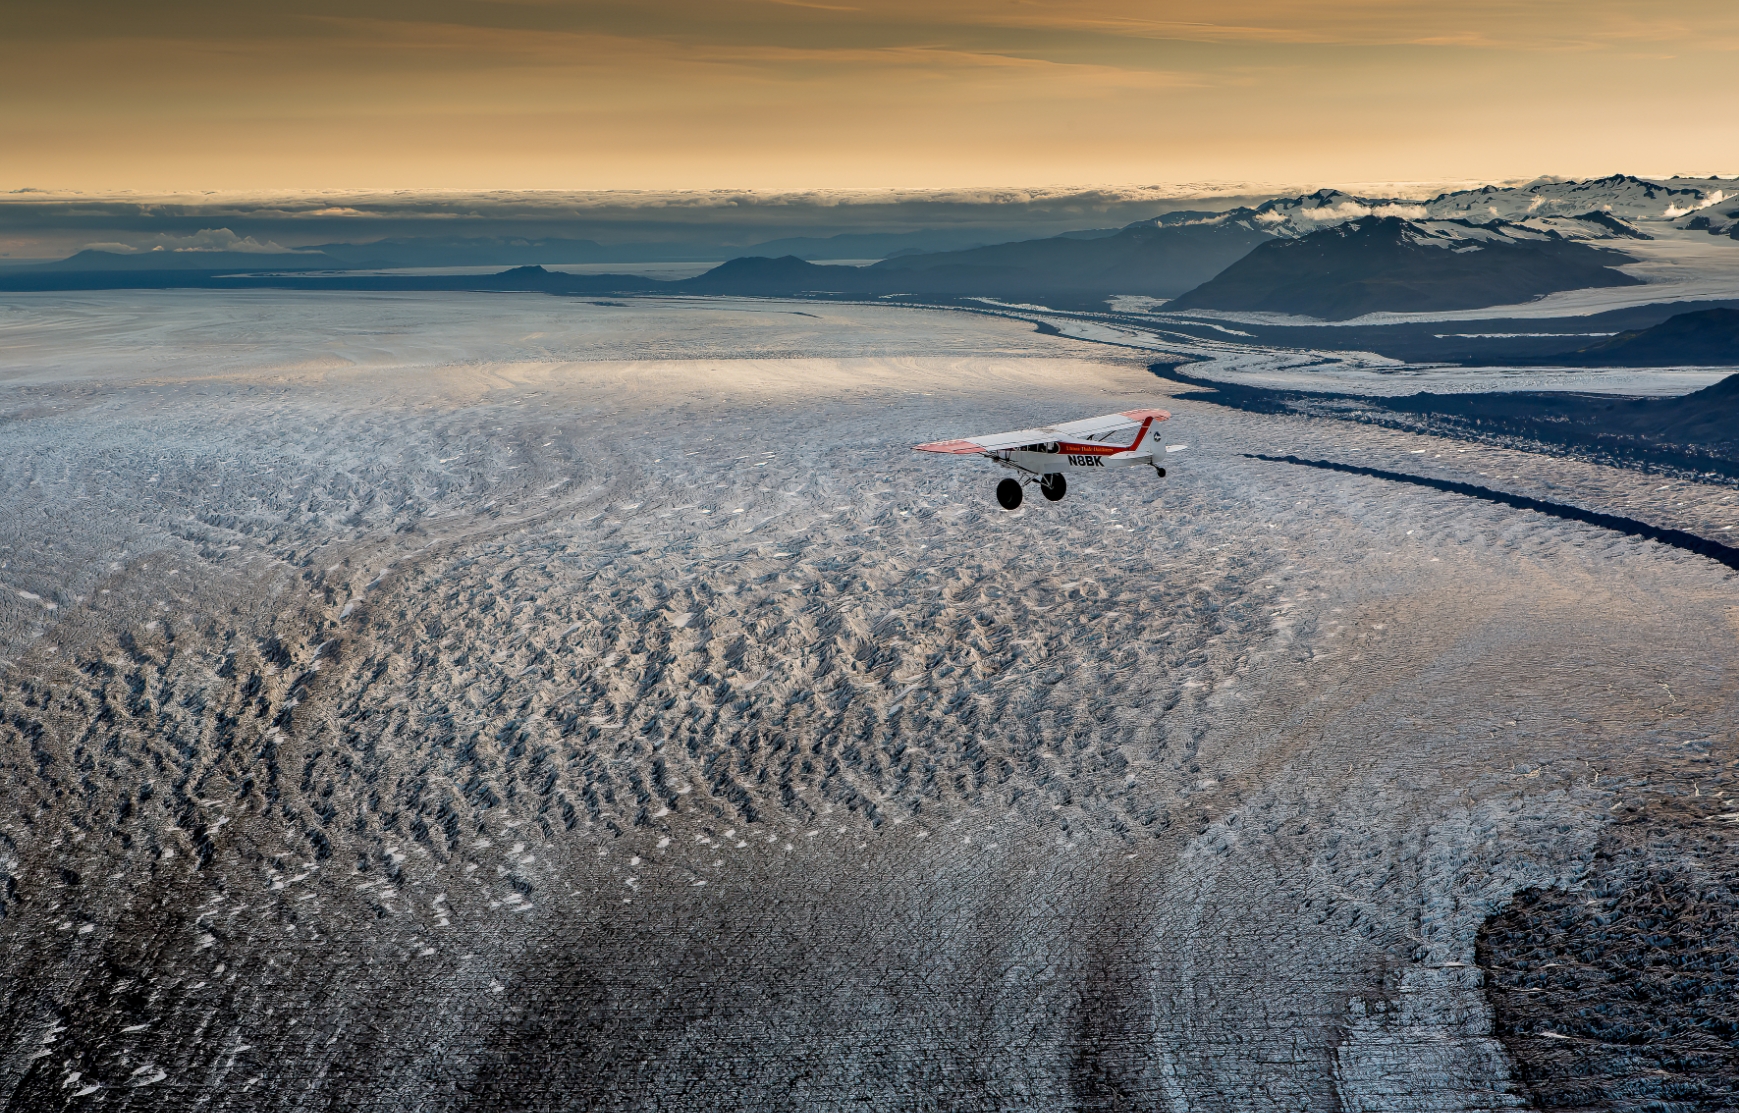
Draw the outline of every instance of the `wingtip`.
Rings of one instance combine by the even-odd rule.
[[[955,454],[965,454],[983,452],[982,448],[971,440],[957,439],[948,441],[934,442],[913,446],[914,451],[920,451]]]

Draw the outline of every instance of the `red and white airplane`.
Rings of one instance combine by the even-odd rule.
[[[1138,409],[1044,427],[916,445],[915,450],[954,454],[978,454],[1020,473],[1020,478],[1005,478],[997,485],[997,498],[1003,509],[1014,510],[1022,504],[1022,484],[1036,481],[1045,497],[1052,502],[1062,499],[1066,492],[1065,469],[1152,467],[1161,479],[1167,474],[1149,440],[1155,425],[1171,418],[1169,412],[1156,409]]]

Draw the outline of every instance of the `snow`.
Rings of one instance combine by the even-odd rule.
[[[1142,1018],[1131,1063],[1166,1063],[1178,1106],[1217,1108],[1233,1093],[1272,1108],[1315,1107],[1326,1061],[1358,1065],[1360,1085],[1418,1086],[1419,1071],[1382,1068],[1383,1040],[1467,1050],[1462,1093],[1508,1084],[1483,1032],[1478,992],[1416,977],[1419,964],[1468,955],[1482,919],[1524,885],[1572,884],[1612,802],[1587,776],[1677,770],[1651,730],[1730,723],[1733,640],[1726,569],[1690,555],[1434,491],[1247,458],[1290,453],[1480,482],[1710,533],[1733,522],[1727,492],[1566,461],[1294,416],[1239,414],[1175,392],[1146,365],[1184,343],[1138,327],[1105,327],[1092,343],[1035,334],[1026,319],[838,306],[793,330],[789,303],[646,304],[605,314],[565,298],[123,295],[0,299],[17,345],[1,356],[0,467],[5,557],[87,599],[55,613],[0,597],[0,647],[57,708],[99,707],[136,681],[153,704],[106,724],[87,793],[41,791],[29,834],[8,827],[6,850],[49,893],[64,862],[106,911],[83,947],[123,946],[128,898],[145,891],[182,924],[139,962],[167,993],[147,1035],[177,1049],[175,1101],[228,1100],[219,1044],[194,1038],[214,1016],[261,1049],[260,1104],[328,1101],[328,1077],[396,1106],[485,1049],[558,1069],[570,1046],[518,1045],[505,988],[536,980],[540,1030],[646,1056],[669,1073],[623,1081],[624,1094],[733,1093],[794,1063],[811,1072],[801,1102],[901,1101],[889,1078],[988,1069],[1040,1108],[1068,1104],[1083,1007]],[[1014,516],[994,506],[994,468],[910,452],[919,441],[1144,406],[1173,410],[1167,434],[1191,445],[1186,476],[1109,476]],[[1220,374],[1314,383],[1449,384],[1452,373],[1349,353],[1288,353],[1188,342]],[[182,805],[134,799],[138,867],[113,838],[115,801],[156,759],[239,818],[212,833],[215,864],[168,854]],[[72,908],[8,907],[13,963],[71,945]],[[221,758],[207,743],[253,673],[268,712]],[[710,887],[679,860],[722,834],[781,853],[737,856]],[[332,842],[334,864],[294,883],[322,897],[319,918],[270,885],[313,859],[307,830]],[[668,1001],[674,1023],[632,1028],[629,1008],[586,1022],[593,985],[615,1002]],[[71,770],[88,725],[58,711],[38,744]],[[457,916],[472,956],[455,971],[429,959],[428,933]],[[1407,1012],[1352,1015],[1348,986],[1403,988]],[[768,521],[762,545],[729,516],[694,513],[700,494]],[[103,680],[32,648],[46,639],[121,676]],[[63,1026],[38,1043],[59,1084],[73,1035]],[[255,781],[269,753],[285,764],[269,809]],[[419,805],[457,825],[411,843]],[[13,733],[11,769],[31,784],[31,741]],[[1355,922],[1301,907],[1330,896],[1359,912]],[[390,563],[344,628],[329,624]],[[923,688],[922,713],[877,713]],[[1581,387],[1618,381],[1603,371],[1558,380]],[[1552,731],[1488,730],[1524,718]]]
[[[1281,315],[1193,311],[1188,316],[1234,323],[1263,324],[1309,323],[1348,326],[1409,322],[1580,316],[1666,300],[1739,299],[1739,241],[1686,227],[1688,215],[1703,213],[1722,234],[1734,224],[1722,204],[1733,201],[1733,183],[1710,179],[1673,179],[1657,182],[1617,177],[1585,181],[1540,181],[1517,187],[1488,187],[1445,194],[1419,204],[1355,197],[1333,191],[1267,202],[1256,211],[1259,223],[1284,236],[1300,236],[1365,216],[1396,216],[1409,221],[1412,242],[1464,251],[1491,240],[1542,239],[1552,234],[1592,242],[1635,257],[1638,262],[1618,268],[1644,280],[1645,286],[1561,292],[1527,303],[1470,310],[1412,314],[1377,313],[1346,321],[1324,322]],[[1627,237],[1597,222],[1576,218],[1595,212],[1622,220],[1650,239]],[[1120,298],[1119,312],[1154,313],[1164,307],[1151,299]]]

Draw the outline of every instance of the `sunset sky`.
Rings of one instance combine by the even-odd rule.
[[[278,4],[13,1],[0,42],[0,189],[138,191],[421,188],[620,189],[919,187],[994,184],[1436,181],[1608,173],[1725,173],[1739,169],[1733,74],[1739,71],[1739,5],[1729,0],[1469,0],[1423,3],[1364,0],[1077,0],[642,0],[633,4],[546,0],[291,0]]]

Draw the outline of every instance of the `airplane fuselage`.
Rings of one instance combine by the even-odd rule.
[[[1150,467],[1155,466],[1154,454],[1150,451],[1131,452],[1125,449],[1105,450],[1109,446],[1095,445],[1059,445],[1056,450],[1023,448],[994,451],[988,455],[1002,463],[1029,474],[1041,476],[1069,469],[1115,469],[1141,466]]]

